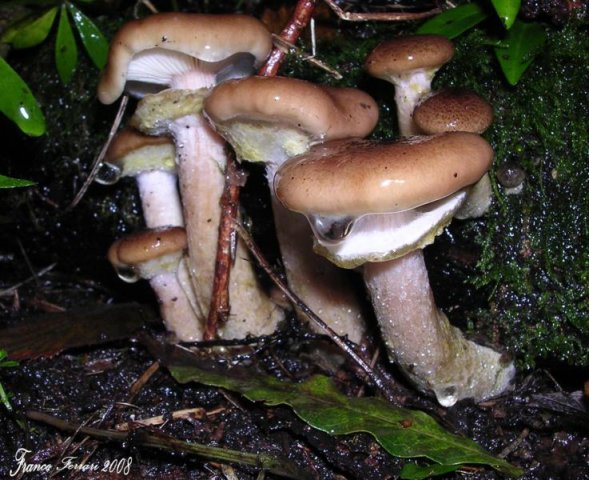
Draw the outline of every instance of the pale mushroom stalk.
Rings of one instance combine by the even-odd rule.
[[[487,398],[502,393],[514,374],[514,368],[507,360],[503,360],[498,352],[465,339],[461,331],[450,324],[446,316],[435,304],[422,251],[416,250],[396,259],[378,263],[366,263],[363,268],[364,279],[388,350],[391,358],[417,386],[426,391],[433,391],[441,406],[452,406],[458,399],[471,397],[480,398],[482,390]]]
[[[226,161],[224,140],[209,125],[200,114],[191,114],[171,121],[168,127],[175,140],[177,155],[176,160],[178,167],[184,215],[191,220],[187,225],[188,247],[189,252],[188,267],[194,290],[199,314],[203,320],[207,317],[211,299],[215,270],[215,255],[217,244],[219,223],[221,212],[219,200],[223,192]],[[214,82],[214,76],[189,74],[174,79],[172,88],[191,90],[197,90],[211,86]],[[240,266],[243,260],[236,260]]]
[[[281,77],[251,77],[221,84],[205,99],[205,113],[218,130],[235,148],[238,158],[244,161],[261,162],[265,164],[265,172],[268,183],[272,186],[276,170],[288,159],[309,149],[312,144],[331,138],[367,135],[375,127],[379,111],[373,99],[363,92],[353,89],[325,88],[303,80]],[[365,331],[360,300],[349,277],[312,251],[312,233],[304,216],[289,211],[280,205],[271,189],[272,206],[278,242],[289,287],[339,335],[347,335],[353,341],[359,344]]]
[[[347,335],[349,339],[356,343],[360,343],[365,332],[361,305],[349,277],[345,275],[325,259],[313,252],[313,236],[307,220],[304,216],[291,212],[284,208],[276,198],[272,190],[272,203],[274,220],[281,257],[289,285],[297,295],[339,335]],[[267,173],[268,182],[272,184],[274,173]]]
[[[184,224],[182,209],[178,192],[177,177],[175,173],[161,170],[154,170],[154,171],[142,173],[136,179],[142,206],[145,223],[148,228],[155,228],[163,226],[183,226]]]
[[[395,87],[395,96],[400,134],[404,136],[417,135],[419,132],[413,121],[413,111],[420,98],[430,92],[432,79],[439,68],[453,57],[454,51],[452,43],[444,37],[439,35],[414,35],[399,37],[382,42],[372,51],[366,60],[365,67],[369,74],[392,83]]]
[[[148,228],[155,228],[167,226],[184,226],[182,210],[177,184],[174,146],[171,140],[163,137],[151,137],[143,135],[129,128],[120,131],[113,139],[106,153],[103,165],[96,179],[98,183],[109,185],[116,183],[122,176],[131,176],[135,178],[141,201],[145,223]]]
[[[157,297],[161,315],[167,330],[174,333],[180,341],[198,341],[202,338],[203,325],[195,315],[191,301],[177,275],[187,245],[185,230],[181,227],[166,227],[138,232],[115,242],[109,250],[108,255],[109,260],[122,280],[132,283],[140,279],[148,280]]]
[[[395,92],[395,99],[400,136],[408,136],[420,134],[418,129],[417,129],[413,120],[413,112],[415,107],[423,96],[431,91],[431,82],[436,70],[422,70],[409,74],[399,75],[394,78]]]

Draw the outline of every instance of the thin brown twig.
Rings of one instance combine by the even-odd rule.
[[[217,253],[215,263],[215,272],[210,307],[205,326],[203,337],[204,341],[216,339],[218,327],[228,319],[230,311],[229,286],[230,280],[230,272],[232,265],[232,252],[234,251],[235,237],[234,224],[237,218],[240,189],[244,182],[245,175],[238,166],[234,154],[230,152],[227,156],[224,191],[221,200],[221,219],[218,232]]]
[[[283,40],[291,44],[295,44],[301,33],[308,24],[312,16],[316,6],[316,0],[299,0],[291,17],[288,23],[281,32],[279,37]],[[275,76],[277,73],[286,55],[284,51],[276,46],[272,51],[264,66],[259,70],[259,75],[266,76]]]
[[[7,296],[14,294],[19,288],[26,284],[31,282],[36,281],[42,276],[49,272],[55,268],[58,262],[56,262],[36,272],[33,272],[33,275],[22,281],[6,289],[0,290],[0,297]]]
[[[334,77],[336,80],[340,80],[344,77],[339,72],[325,63],[311,55],[306,54],[298,47],[274,34],[273,33],[273,38],[275,46],[284,51],[285,54],[294,54],[306,61],[319,68],[324,70]]]
[[[116,133],[121,122],[128,103],[129,97],[126,95],[122,95],[118,110],[106,140],[101,150],[94,160],[89,174],[82,186],[70,204],[65,208],[65,212],[68,212],[72,210],[76,207],[83,197],[96,176],[102,163],[102,161],[111,142]]]
[[[294,305],[300,311],[314,324],[330,338],[365,374],[368,378],[371,384],[380,391],[387,400],[393,404],[398,405],[397,399],[387,381],[382,378],[375,371],[361,356],[357,354],[354,348],[349,344],[345,338],[341,337],[333,330],[316,314],[293,292],[274,270],[244,227],[239,223],[235,223],[235,229],[261,267],[276,285]]]
[[[441,9],[437,7],[423,12],[348,12],[339,7],[335,1],[336,0],[324,0],[330,9],[341,19],[345,21],[357,22],[376,21],[385,21],[389,22],[396,21],[407,21],[418,20],[430,17],[441,12]]]
[[[160,364],[157,360],[149,366],[133,384],[129,390],[129,394],[127,399],[127,403],[132,403],[135,398],[144,386],[159,369],[160,368]]]

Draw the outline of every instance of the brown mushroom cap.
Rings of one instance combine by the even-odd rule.
[[[158,169],[163,170],[173,170],[175,167],[175,159],[174,146],[173,142],[170,138],[162,136],[152,136],[144,135],[131,128],[126,128],[118,132],[113,139],[105,155],[104,160],[107,163],[118,167],[123,170],[123,175],[134,175],[141,172]]]
[[[421,101],[415,109],[413,115],[414,122],[424,134],[435,134],[450,131],[462,131],[482,134],[491,124],[493,119],[493,110],[489,103],[474,92],[464,89],[448,88],[432,94]]]
[[[135,267],[170,254],[180,253],[187,248],[187,241],[185,229],[181,227],[167,227],[160,229],[153,229],[141,231],[120,239],[113,243],[108,252],[107,256],[112,265],[116,268],[125,267]]]
[[[254,56],[254,65],[260,65],[272,48],[271,36],[263,24],[255,18],[243,15],[215,15],[180,13],[162,13],[126,23],[112,40],[107,67],[104,71],[98,86],[98,97],[101,102],[107,104],[113,103],[122,93],[128,78],[128,72],[130,65],[138,54],[145,54],[164,51],[185,55],[194,59],[194,65],[199,60],[212,63],[219,63],[219,68],[225,66],[224,60],[238,53],[246,52]]]
[[[353,140],[334,141],[316,145],[306,154],[295,157],[285,163],[275,176],[274,187],[278,198],[287,208],[307,215],[358,216],[373,213],[383,213],[404,211],[439,200],[479,180],[491,165],[493,154],[491,146],[479,135],[463,132],[452,132],[435,136],[410,137],[394,143],[381,143],[373,141]]]
[[[388,80],[395,76],[419,69],[437,69],[450,60],[454,53],[454,47],[451,41],[441,35],[415,35],[411,36],[404,36],[385,41],[378,45],[370,54],[365,63],[365,68],[369,74],[375,77]]]
[[[103,160],[115,164],[122,158],[132,152],[148,146],[173,145],[171,138],[160,136],[152,136],[144,135],[133,129],[129,128],[125,128],[118,132],[111,142]]]
[[[204,106],[205,113],[216,126],[242,121],[257,122],[270,122],[274,124],[281,124],[303,130],[316,140],[334,139],[366,136],[373,130],[378,120],[378,107],[375,101],[367,94],[357,89],[320,86],[304,80],[282,77],[255,77],[225,82],[215,87],[210,95],[206,98]]]

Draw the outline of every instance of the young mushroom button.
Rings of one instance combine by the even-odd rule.
[[[242,69],[244,58],[254,68],[258,68],[272,49],[271,36],[263,24],[254,18],[241,15],[208,15],[176,13],[154,15],[125,25],[117,34],[112,43],[108,64],[98,88],[99,98],[105,103],[112,103],[132,81],[132,91],[136,93],[145,85],[154,84],[170,88],[153,95],[145,95],[139,103],[131,124],[146,134],[171,134],[175,140],[179,182],[188,240],[189,257],[187,263],[196,298],[196,306],[202,319],[207,317],[211,301],[220,214],[219,200],[223,191],[226,160],[223,140],[211,128],[201,114],[203,100],[220,77],[226,78],[228,69],[235,65]],[[242,242],[239,241],[230,280],[230,319],[220,333],[226,338],[240,338],[250,334],[270,334],[283,316],[259,285],[252,263]]]
[[[499,394],[508,388],[515,368],[497,352],[465,339],[461,332],[450,325],[446,317],[435,305],[421,249],[437,235],[464,199],[465,188],[477,181],[490,166],[494,154],[487,142],[476,134],[456,132],[429,137],[412,137],[395,143],[349,140],[330,142],[312,147],[308,154],[296,157],[285,163],[277,173],[274,185],[278,199],[288,208],[309,216],[321,216],[328,222],[346,222],[346,233],[338,242],[318,243],[318,251],[339,265],[350,268],[362,265],[364,278],[390,357],[420,389],[434,392],[441,405],[448,406],[463,398],[485,399]]]
[[[474,92],[465,89],[447,88],[424,97],[415,108],[413,115],[414,122],[420,132],[428,135],[452,131],[461,131],[481,134],[488,129],[493,120],[493,110],[490,104]],[[466,201],[456,213],[455,217],[461,219],[481,217],[489,208],[492,202],[493,194],[490,178],[487,172],[477,183],[470,188]]]
[[[226,82],[214,88],[205,101],[205,114],[220,134],[232,144],[240,160],[265,163],[268,182],[272,184],[275,172],[289,158],[307,151],[311,145],[330,139],[367,136],[378,121],[378,107],[370,96],[358,89],[324,87],[303,80],[281,77],[251,77],[244,79]],[[364,331],[360,303],[348,278],[331,264],[313,253],[311,248],[312,234],[304,217],[284,209],[272,195],[274,217],[282,258],[289,284],[293,291],[332,328],[340,335],[347,334],[352,341],[359,342]]]
[[[437,35],[416,35],[398,37],[381,43],[373,50],[366,60],[364,67],[369,74],[394,84],[399,127],[402,136],[417,135],[412,118],[414,108],[421,97],[431,91],[431,81],[438,69],[452,58],[454,53],[454,46],[447,38]]]

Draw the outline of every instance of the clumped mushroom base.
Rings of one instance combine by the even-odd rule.
[[[220,200],[225,185],[225,142],[211,127],[201,115],[203,100],[210,90],[204,88],[169,90],[145,97],[139,104],[132,121],[135,127],[148,133],[158,133],[167,132],[173,136],[176,146],[176,162],[178,166],[182,202],[188,233],[189,256],[184,263],[195,294],[197,314],[203,323],[208,315],[214,280],[219,221],[221,215]],[[282,312],[270,299],[261,288],[243,242],[238,241],[235,262],[231,271],[230,286],[231,315],[226,325],[221,326],[219,333],[225,338],[243,338],[249,334],[265,335],[271,333],[283,316]],[[181,87],[185,87],[184,81],[191,83],[195,78],[189,77],[175,82]]]
[[[446,315],[437,308],[430,286],[426,267],[421,251],[415,251],[393,261],[366,264],[363,269],[364,278],[389,352],[390,359],[398,365],[419,389],[426,391],[433,391],[440,405],[448,407],[465,398],[472,398],[477,402],[500,394],[507,390],[515,374],[514,364],[494,350],[477,344],[465,338],[460,330],[450,325]]]

